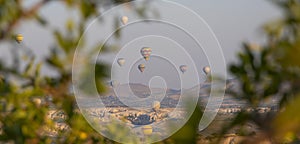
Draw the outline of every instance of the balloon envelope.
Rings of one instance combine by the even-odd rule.
[[[120,65],[118,66],[123,66],[125,63],[125,59],[123,58],[119,58],[117,61],[117,63]]]
[[[120,83],[118,81],[114,80],[113,79],[110,83],[111,87],[115,88],[119,86]]]
[[[210,67],[207,66],[203,68],[203,72],[207,75],[210,74],[211,70]]]
[[[21,34],[17,34],[15,38],[15,40],[19,43],[21,43],[23,40],[23,36]]]
[[[152,49],[149,47],[145,47],[141,49],[141,55],[143,56],[145,60],[149,60],[150,56],[152,52]]]
[[[185,73],[186,72],[188,68],[187,65],[182,65],[179,67],[182,73]]]
[[[144,64],[140,64],[138,67],[138,69],[141,71],[139,72],[144,72],[145,68],[146,68]]]
[[[122,24],[125,25],[127,24],[129,19],[128,18],[127,16],[122,16],[121,19]]]

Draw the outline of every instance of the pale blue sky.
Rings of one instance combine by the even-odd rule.
[[[280,15],[279,9],[272,5],[270,1],[264,0],[183,0],[174,0],[172,1],[183,5],[194,11],[204,19],[212,29],[219,41],[224,52],[225,59],[227,64],[234,62],[236,59],[236,54],[241,48],[241,43],[244,41],[248,41],[256,43],[264,43],[265,38],[260,29],[261,25],[270,20],[278,18]],[[49,47],[53,45],[54,41],[51,35],[50,31],[38,25],[34,22],[24,22],[16,32],[24,34],[24,44],[33,49],[40,59],[44,57],[49,53]],[[46,17],[48,22],[50,22],[50,29],[54,29],[57,28],[62,29],[66,20],[71,17],[76,18],[77,13],[61,5],[60,2],[53,2],[41,10],[41,14]],[[119,43],[126,42],[131,33],[147,33],[147,30],[137,24],[137,25],[128,26],[124,31],[125,33]],[[201,54],[194,52],[192,48],[190,50],[192,57],[197,60],[197,68],[200,72],[203,66],[207,65],[207,61],[203,53]],[[11,56],[7,55],[8,44],[2,44],[0,47],[2,51],[0,54],[0,59],[6,59]],[[98,34],[94,33],[89,35],[91,35],[91,39],[99,41],[102,37]],[[26,6],[29,6],[39,0],[26,0]],[[166,29],[164,26],[152,25],[158,29]],[[135,80],[137,82],[148,83],[140,78]],[[48,69],[44,69],[44,73],[53,74],[53,72],[48,72]],[[111,56],[104,58],[108,61],[112,60]],[[188,43],[188,40],[182,39],[183,43]],[[178,84],[171,85],[168,87],[177,87]],[[185,20],[184,17],[179,16],[181,20]],[[185,47],[190,47],[194,46],[189,44]],[[174,36],[174,37],[180,39],[180,36]],[[138,71],[132,73],[138,75]],[[203,80],[203,75],[199,78]]]

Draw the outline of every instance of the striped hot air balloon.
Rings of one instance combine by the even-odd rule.
[[[141,49],[141,53],[145,60],[148,61],[152,52],[152,49],[149,47],[144,47]]]
[[[145,68],[146,68],[144,64],[140,64],[138,67],[138,69],[141,71],[139,72],[144,72]]]
[[[17,34],[15,38],[15,40],[19,43],[21,43],[23,41],[23,37],[22,34]]]

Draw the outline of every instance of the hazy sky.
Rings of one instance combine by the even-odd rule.
[[[264,0],[178,0],[172,1],[181,4],[194,11],[206,21],[213,31],[220,43],[224,53],[225,59],[227,64],[234,62],[236,59],[236,53],[240,50],[241,42],[248,41],[258,43],[263,43],[265,39],[263,33],[261,33],[260,26],[267,22],[280,16],[280,11],[270,1]],[[170,76],[165,79],[170,87],[178,88],[178,73],[173,76],[168,74],[170,69],[178,68],[181,64],[193,65],[183,58],[183,53],[179,53],[174,51],[170,52],[169,46],[175,47],[171,44],[168,44],[168,38],[174,41],[183,47],[188,51],[195,63],[197,69],[200,73],[200,80],[202,81],[204,77],[202,73],[202,67],[209,64],[205,55],[201,49],[196,50],[197,44],[192,41],[181,33],[178,29],[161,23],[136,23],[122,29],[123,34],[121,40],[116,43],[123,46],[127,44],[138,52],[141,47],[153,44],[152,40],[157,38],[144,38],[149,44],[143,44],[143,39],[137,40],[133,39],[142,36],[148,35],[165,36],[159,40],[166,40],[166,42],[155,42],[154,50],[156,54],[166,52],[170,53],[183,62],[177,62],[173,68],[168,68],[162,62],[156,61],[149,62],[148,70],[153,69],[159,69],[162,76]],[[24,44],[34,50],[40,59],[44,57],[49,53],[49,47],[53,45],[54,41],[49,30],[38,25],[34,22],[24,22],[16,32],[24,34]],[[41,10],[41,14],[46,17],[48,22],[50,22],[50,29],[58,28],[63,29],[65,21],[69,18],[76,18],[77,13],[66,8],[58,2],[53,2]],[[150,72],[145,76],[139,76],[140,74],[136,67],[140,63],[136,62],[132,67],[129,66],[122,69],[131,70],[130,77],[135,76],[137,78],[130,78],[131,82],[143,83],[147,84],[152,77],[157,75],[157,71]],[[106,31],[100,23],[97,27],[102,27],[88,34],[90,43],[103,41],[104,36],[101,35],[100,29]],[[0,47],[1,48],[0,59],[6,59],[10,57],[7,50],[9,45],[3,43]],[[183,15],[178,15],[174,9],[161,9],[157,11],[174,11],[174,14],[178,17],[178,21],[191,21]],[[100,58],[109,61],[113,61],[114,55],[107,55]],[[26,0],[26,6],[29,6],[39,0]],[[104,25],[111,27],[111,23],[105,21]],[[53,74],[53,72],[47,72],[50,70],[44,69],[44,73]],[[191,80],[195,79],[191,76],[186,76]],[[128,13],[129,18],[135,16]],[[186,75],[194,75],[188,73]],[[116,42],[112,40],[112,43]]]

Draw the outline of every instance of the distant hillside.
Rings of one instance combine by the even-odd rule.
[[[118,92],[119,96],[129,96],[133,95],[137,96],[141,98],[144,98],[150,96],[152,91],[152,95],[164,93],[164,92],[167,94],[180,94],[180,90],[176,90],[167,88],[168,89],[158,88],[151,88],[147,86],[142,84],[131,83],[129,84],[123,84],[116,86],[113,88],[110,86],[108,87],[109,89],[108,93],[104,95],[107,96],[116,96],[116,92],[117,94]]]
[[[85,99],[83,100],[85,105],[89,107],[92,106],[92,107],[96,106],[98,102],[102,101],[107,107],[126,107],[122,100],[128,102],[126,103],[142,106],[151,107],[153,101],[161,100],[162,97],[161,108],[176,107],[181,96],[181,91],[172,89],[154,88],[149,88],[148,86],[141,84],[129,83],[131,84],[124,84],[118,85],[113,88],[110,86],[108,86],[108,92],[100,97],[101,99],[97,98]],[[185,91],[194,90],[200,87],[199,96],[199,102],[202,106],[206,106],[210,96],[211,83],[206,82]],[[245,101],[233,97],[225,93],[222,103],[221,108],[237,107],[241,107],[245,106]],[[237,79],[231,79],[226,81],[226,88],[234,91],[239,91],[239,85]],[[270,102],[274,103],[275,100],[271,99]],[[264,104],[271,105],[265,102],[263,102],[263,106]],[[115,91],[118,93],[118,97],[116,96]],[[150,94],[152,89],[152,95]]]

